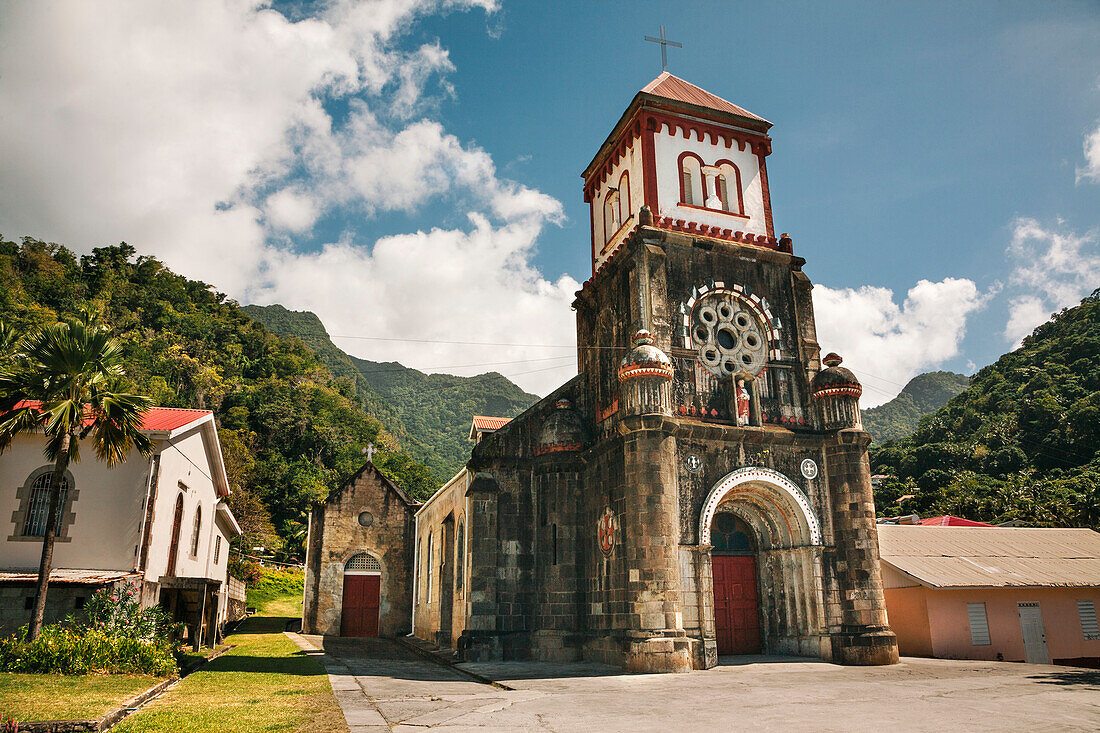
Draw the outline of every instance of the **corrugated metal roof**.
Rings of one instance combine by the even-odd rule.
[[[1003,587],[1100,587],[1100,533],[1084,528],[1003,528],[878,525],[881,560],[886,564],[931,588]]]
[[[970,520],[950,515],[940,515],[942,516],[930,517],[921,520],[920,524],[926,526],[957,526],[980,527],[993,527],[994,525],[987,523]]]
[[[152,407],[144,414],[141,427],[142,431],[153,432],[163,432],[178,429],[213,413],[209,410],[174,408]],[[42,402],[25,400],[19,403],[16,407],[32,406],[39,407]],[[86,422],[91,422],[89,418]]]
[[[473,425],[476,430],[483,431],[494,431],[502,427],[506,424],[511,421],[511,418],[496,417],[488,416],[481,416],[475,415],[473,418]]]
[[[642,88],[641,92],[663,97],[668,99],[737,115],[764,122],[769,122],[763,118],[748,111],[693,84],[673,75],[666,71]]]
[[[131,577],[140,577],[140,573],[132,571],[121,571],[111,570],[54,568],[50,573],[50,584],[103,584],[120,580]],[[13,582],[35,582],[38,578],[38,572],[34,570],[17,570],[0,570],[0,583]]]

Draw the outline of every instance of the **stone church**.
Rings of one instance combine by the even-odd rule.
[[[860,426],[860,384],[835,353],[820,358],[809,281],[788,235],[775,235],[767,173],[771,122],[666,72],[637,93],[583,174],[584,198],[590,204],[593,274],[575,297],[579,374],[512,421],[479,431],[468,466],[416,511],[411,597],[414,634],[453,647],[466,659],[594,660],[636,671],[679,671],[715,666],[720,655],[758,653],[815,656],[847,664],[891,664],[899,658],[895,637],[888,627],[882,588],[867,451],[870,439]]]

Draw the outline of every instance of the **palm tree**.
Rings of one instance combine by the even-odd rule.
[[[120,392],[119,381],[124,375],[122,347],[97,320],[95,313],[86,309],[79,319],[37,328],[0,356],[0,453],[10,447],[16,435],[42,432],[45,437],[44,456],[53,463],[53,468],[34,612],[30,626],[30,639],[37,638],[42,626],[63,482],[69,464],[78,462],[80,442],[89,437],[98,459],[112,466],[124,460],[132,448],[147,457],[152,451],[152,443],[140,430],[142,417],[152,403],[148,397]]]

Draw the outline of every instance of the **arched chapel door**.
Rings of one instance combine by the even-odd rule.
[[[170,542],[168,562],[166,572],[166,576],[174,576],[176,571],[179,544],[182,527],[183,509],[183,495],[179,493],[175,505],[172,532]]]
[[[756,554],[751,531],[742,520],[727,511],[715,514],[712,530],[712,565],[717,653],[721,655],[760,654],[761,650]]]
[[[345,564],[343,588],[341,622],[341,636],[362,637],[378,637],[379,621],[381,566],[377,559],[366,553],[360,553],[349,559]]]

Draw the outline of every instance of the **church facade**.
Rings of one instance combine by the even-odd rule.
[[[816,656],[847,664],[888,664],[898,661],[896,638],[888,627],[881,580],[867,449],[858,406],[861,386],[835,354],[820,358],[809,282],[789,236],[774,234],[766,164],[771,148],[768,121],[665,72],[637,94],[583,175],[585,200],[590,204],[593,274],[576,297],[579,374],[530,409],[479,440],[465,469],[416,512],[412,626],[418,636],[454,646],[465,659],[596,660],[636,671],[678,671],[715,666],[720,655],[754,653]]]

